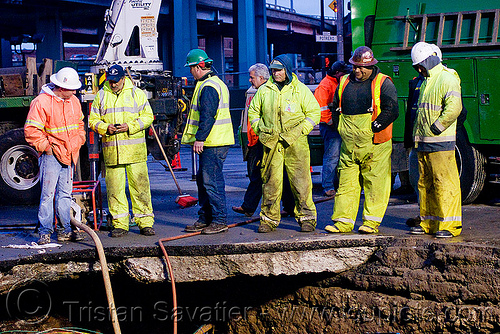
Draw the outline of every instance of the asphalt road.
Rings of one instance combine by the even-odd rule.
[[[105,246],[119,245],[123,247],[156,244],[159,238],[184,234],[183,227],[196,221],[198,206],[181,209],[174,201],[178,193],[170,173],[158,162],[150,156],[149,169],[157,235],[153,237],[145,237],[140,235],[137,227],[131,227],[131,232],[125,237],[116,239],[108,237],[108,231],[103,230],[98,233]],[[277,231],[265,235],[257,233],[258,222],[253,222],[219,235],[202,236],[174,241],[175,245],[192,244],[217,244],[247,242],[258,240],[278,242],[284,240],[318,237],[332,238],[337,237],[324,233],[324,227],[330,223],[330,217],[333,211],[334,200],[328,200],[322,195],[321,182],[321,166],[313,167],[313,199],[317,201],[318,225],[315,233],[300,233],[298,225],[293,218],[284,218]],[[456,238],[445,240],[445,242],[471,242],[485,245],[500,246],[500,198],[487,203],[463,206],[463,234]],[[37,240],[37,236],[33,232],[32,227],[27,229],[5,229],[6,225],[35,225],[37,220],[37,206],[5,206],[0,206],[0,246],[29,243]],[[229,223],[243,222],[250,219],[232,211],[230,207],[241,205],[248,182],[246,175],[246,162],[242,161],[241,148],[231,147],[224,167]],[[392,196],[380,230],[380,234],[398,237],[413,237],[435,239],[431,236],[410,236],[405,223],[406,219],[418,215],[418,207],[415,196]],[[183,191],[197,198],[196,184],[192,179],[191,153],[189,147],[181,147],[181,165],[188,170],[174,172]],[[0,261],[30,254],[30,251],[4,248],[0,256]],[[61,249],[79,249],[92,246],[92,242],[88,241],[79,244],[71,243]],[[356,224],[355,231],[361,224],[361,209]],[[101,179],[104,193],[105,193],[105,182]],[[105,195],[103,207],[107,207]],[[355,237],[358,232],[353,232],[351,236]],[[257,212],[253,218],[259,217]]]

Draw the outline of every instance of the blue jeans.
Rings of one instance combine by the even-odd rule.
[[[70,216],[71,214],[71,196],[73,185],[73,166],[67,166],[62,164],[52,155],[43,154],[39,159],[40,171],[41,195],[38,216],[40,226],[39,231],[40,235],[45,234],[52,234],[54,230],[54,205],[55,205],[57,216],[64,229],[64,232],[71,232]]]
[[[219,147],[204,147],[203,151],[199,156],[199,169],[196,178],[198,190],[199,204],[201,207],[198,212],[199,217],[198,221],[206,224],[215,223],[226,224],[227,220],[227,214],[225,188],[225,182],[223,174],[223,164],[227,156],[229,150],[229,146],[223,146]]]
[[[338,178],[336,170],[338,165],[342,140],[338,132],[334,129],[328,125],[324,123],[320,123],[319,127],[320,129],[320,134],[323,140],[324,144],[323,162],[322,177],[322,186],[324,191],[335,190],[335,184],[338,183]]]
[[[419,182],[419,170],[418,157],[417,150],[416,148],[412,148],[409,154],[408,162],[409,176],[410,183],[414,190],[417,195],[417,201],[419,201],[418,180]]]

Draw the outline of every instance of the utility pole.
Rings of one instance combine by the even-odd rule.
[[[344,42],[343,38],[344,34],[344,0],[337,0],[337,55],[337,60],[342,61],[344,61]]]
[[[320,35],[323,35],[325,29],[324,0],[320,0],[320,8],[321,18],[320,31]],[[321,55],[320,60],[321,58],[322,77],[325,77],[326,73],[325,66],[325,55],[324,57],[325,51],[325,43],[321,41],[320,45]]]

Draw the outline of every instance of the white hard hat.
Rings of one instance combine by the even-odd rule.
[[[411,54],[411,58],[414,66],[420,63],[435,53],[435,52],[431,45],[425,42],[418,42],[412,47]]]
[[[442,53],[440,49],[437,45],[433,44],[430,44],[433,50],[439,58],[441,62],[442,60]]]
[[[67,89],[72,90],[76,90],[80,89],[82,85],[79,79],[78,74],[76,70],[70,67],[65,67],[61,69],[56,73],[50,76],[50,81],[57,86]]]

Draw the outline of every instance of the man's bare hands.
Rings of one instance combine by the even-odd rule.
[[[198,154],[201,154],[203,151],[204,146],[204,142],[202,141],[195,141],[193,147],[193,151]]]
[[[127,132],[129,128],[128,127],[127,123],[122,123],[124,124],[110,124],[108,127],[107,132],[110,136],[111,135],[119,133]]]

